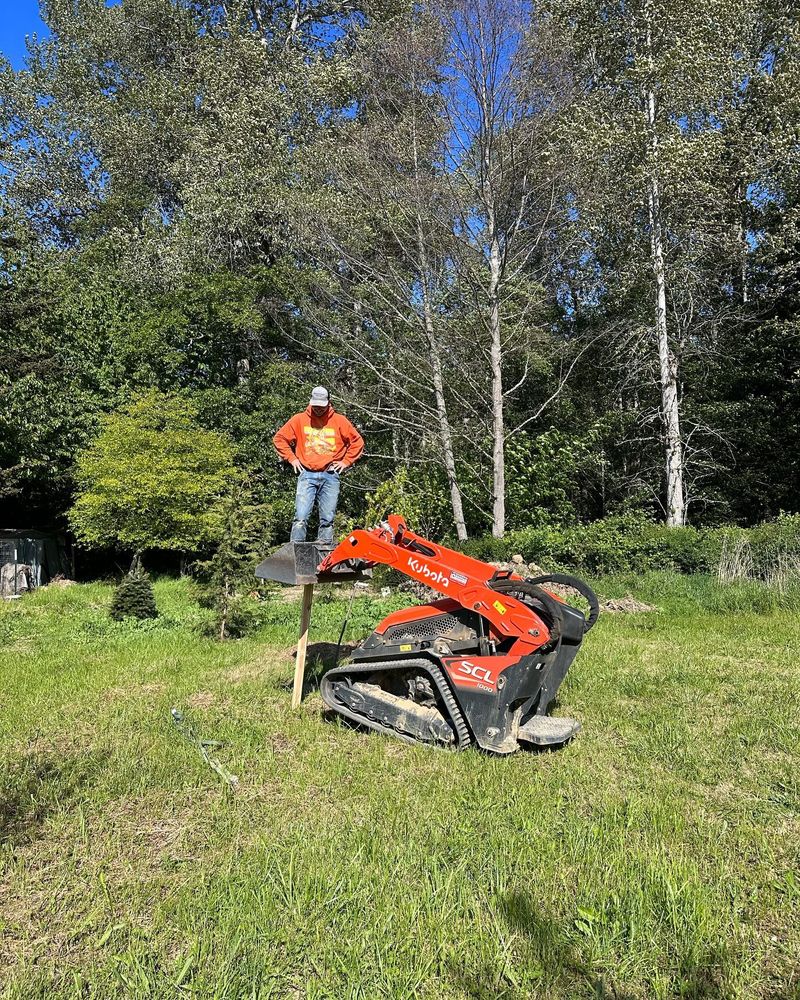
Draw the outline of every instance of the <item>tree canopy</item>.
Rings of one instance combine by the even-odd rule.
[[[259,470],[251,485],[276,534],[287,531],[293,496],[269,444],[273,432],[321,382],[367,437],[367,456],[342,484],[343,515],[364,518],[376,490],[400,471],[428,532],[468,535],[635,512],[670,523],[746,523],[796,509],[800,488],[800,330],[798,323],[800,76],[797,11],[776,3],[652,0],[610,5],[595,0],[451,0],[421,4],[155,0],[51,0],[42,7],[49,36],[33,42],[22,71],[0,61],[0,498],[6,519],[62,523],[74,503],[71,524],[84,540],[188,547],[211,531],[197,505],[222,491],[233,468]],[[167,517],[166,497],[177,498],[175,518]]]

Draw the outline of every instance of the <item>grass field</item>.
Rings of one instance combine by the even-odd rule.
[[[723,589],[708,579],[656,575],[599,582],[605,597],[632,591],[661,610],[601,618],[566,680],[556,712],[581,719],[583,733],[563,752],[501,759],[412,748],[324,721],[316,692],[294,714],[289,710],[290,660],[299,609],[276,600],[258,636],[222,645],[204,637],[188,582],[161,580],[155,589],[163,617],[156,623],[114,625],[105,615],[111,589],[100,584],[49,590],[0,606],[0,992],[21,1000],[46,997],[379,998],[526,1000],[533,998],[800,997],[800,620],[792,605],[755,586]],[[172,705],[184,708],[202,736],[223,741],[215,756],[240,779],[232,793],[170,721]],[[351,635],[361,635],[401,599],[356,601]],[[344,605],[334,600],[315,606],[314,639],[336,639]]]

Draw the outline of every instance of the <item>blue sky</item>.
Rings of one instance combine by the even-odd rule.
[[[38,0],[0,0],[0,50],[11,62],[15,69],[22,68],[25,51],[25,36],[35,33],[43,34],[45,29],[39,17],[39,7]]]

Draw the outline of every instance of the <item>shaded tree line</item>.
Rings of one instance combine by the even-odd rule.
[[[158,397],[184,400],[200,428],[223,436],[277,538],[288,527],[293,492],[269,445],[275,428],[321,381],[366,434],[367,458],[343,484],[343,518],[360,520],[377,492],[413,491],[427,531],[464,537],[540,523],[569,523],[634,511],[670,524],[748,523],[796,508],[800,488],[800,355],[797,317],[800,91],[797,12],[778,2],[542,0],[431,0],[425,4],[291,1],[49,0],[42,9],[49,35],[32,41],[23,71],[0,63],[0,499],[6,519],[61,523],[74,500],[81,459],[107,415]]]

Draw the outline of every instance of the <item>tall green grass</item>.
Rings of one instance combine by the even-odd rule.
[[[800,966],[799,622],[790,598],[747,587],[723,588],[712,579],[655,574],[598,580],[604,597],[632,592],[658,611],[600,618],[566,680],[556,712],[580,718],[584,730],[565,751],[503,759],[418,749],[326,721],[314,691],[295,714],[288,707],[298,607],[276,599],[266,609],[260,634],[221,645],[203,636],[203,617],[185,580],[156,582],[161,619],[136,625],[108,621],[109,588],[97,585],[48,590],[0,607],[3,648],[0,706],[0,988],[8,998],[265,997],[531,1000],[537,998],[797,997]],[[223,743],[214,753],[240,780],[232,793],[170,722],[170,706],[181,705],[202,735]],[[403,597],[355,600],[350,635],[363,634]],[[337,598],[316,603],[312,639],[335,640],[346,604]]]

